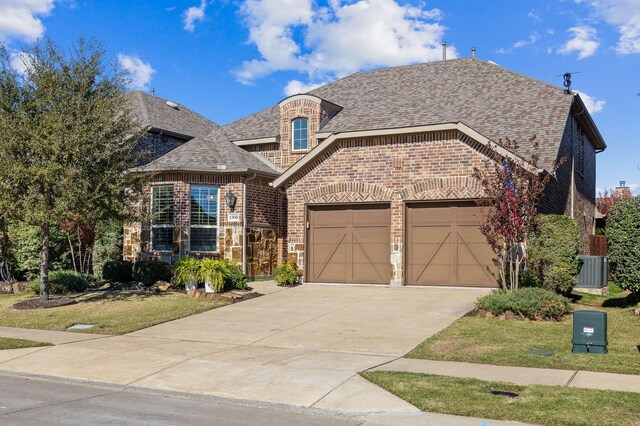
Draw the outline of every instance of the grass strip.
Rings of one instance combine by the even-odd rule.
[[[523,386],[498,382],[490,382],[473,379],[457,378],[414,373],[377,371],[360,373],[363,377],[410,403],[423,411],[491,419],[516,421],[553,426],[612,425],[640,425],[640,393],[595,390],[556,386],[533,385]],[[505,395],[505,393],[518,394],[514,397]],[[497,396],[490,391],[498,391]]]

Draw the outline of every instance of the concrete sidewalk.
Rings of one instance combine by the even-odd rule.
[[[0,327],[0,337],[20,339],[50,343],[54,345],[58,345],[109,337],[109,335],[94,334],[46,330],[20,328],[6,327]]]
[[[389,363],[373,368],[372,371],[393,371],[410,372],[464,378],[472,378],[480,380],[506,382],[522,385],[528,385],[535,384],[539,385],[562,386],[603,390],[610,390],[640,393],[640,376],[620,374],[583,371],[518,367],[443,361],[400,358]]]

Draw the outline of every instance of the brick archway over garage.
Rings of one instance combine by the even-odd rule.
[[[393,197],[393,190],[380,185],[371,184],[363,182],[343,182],[320,186],[303,194],[304,203],[312,203],[316,204],[327,203],[342,203],[391,201]]]
[[[482,198],[484,193],[480,184],[476,179],[471,176],[455,176],[451,177],[425,179],[407,186],[400,191],[401,200],[436,200],[459,199],[475,199]]]

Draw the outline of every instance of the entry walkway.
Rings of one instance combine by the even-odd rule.
[[[389,363],[373,368],[374,371],[394,371],[420,373],[465,378],[472,378],[480,380],[506,382],[522,385],[536,384],[540,385],[563,386],[603,390],[611,390],[640,393],[640,376],[620,374],[584,371],[532,368],[442,361],[400,358]]]

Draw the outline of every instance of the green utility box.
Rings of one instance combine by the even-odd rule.
[[[607,319],[606,312],[596,311],[575,311],[573,315],[573,346],[572,353],[586,353],[603,354],[607,353]]]

